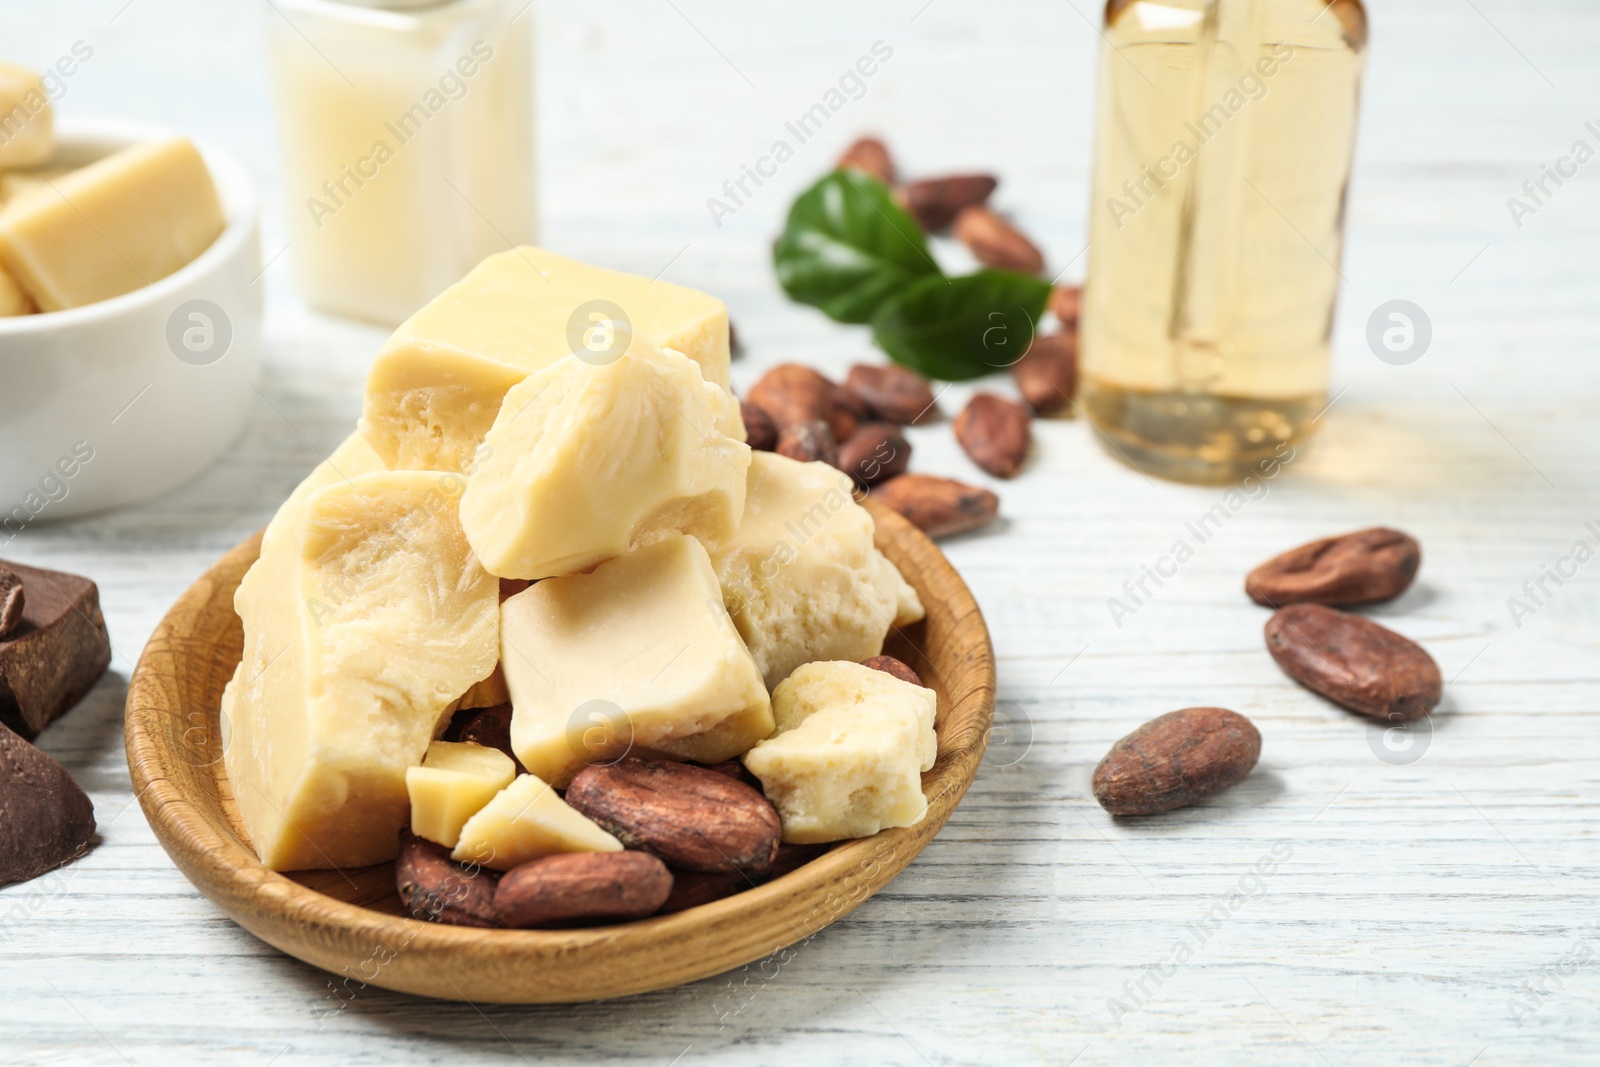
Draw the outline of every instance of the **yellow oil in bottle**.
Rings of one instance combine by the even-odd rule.
[[[1356,126],[1367,22],[1359,0],[1109,0],[1100,59],[1089,263],[1081,325],[1082,405],[1117,455],[1143,470],[1184,481],[1231,481],[1282,458],[1290,445],[1308,435],[1328,399],[1330,326],[1339,286],[1345,200]]]

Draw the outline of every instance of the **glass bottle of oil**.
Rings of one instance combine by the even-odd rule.
[[[1154,474],[1186,481],[1217,482],[1263,472],[1308,434],[1327,402],[1331,321],[1339,284],[1345,205],[1368,24],[1359,0],[1108,0],[1099,68],[1090,255],[1081,326],[1082,402],[1087,415],[1123,459]]]
[[[264,13],[277,107],[292,253],[298,287],[309,303],[323,311],[396,325],[492,253],[536,240],[533,16],[529,0],[264,0]]]

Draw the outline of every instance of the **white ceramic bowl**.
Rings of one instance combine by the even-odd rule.
[[[241,430],[252,399],[260,336],[259,196],[252,178],[238,159],[202,143],[201,148],[228,217],[225,230],[201,256],[175,273],[139,290],[77,309],[0,319],[0,548],[29,525],[151,499],[187,481],[208,465]],[[80,166],[135,142],[172,135],[169,131],[126,122],[60,123],[56,163]]]

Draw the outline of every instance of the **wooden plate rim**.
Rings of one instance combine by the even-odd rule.
[[[966,652],[960,680],[945,680],[937,763],[922,779],[930,808],[920,824],[841,844],[795,871],[746,892],[678,913],[619,925],[567,930],[484,930],[430,923],[391,915],[329,896],[261,865],[254,853],[210,815],[173,774],[174,734],[191,722],[218,736],[220,707],[185,708],[180,676],[188,656],[215,656],[215,648],[182,624],[230,603],[239,577],[259,553],[260,532],[232,548],[179,597],[153,633],[130,680],[124,725],[127,757],[136,795],[157,837],[179,868],[201,892],[252,934],[301,960],[364,984],[447,999],[531,1003],[591,1000],[658,989],[710,976],[763,958],[812,934],[852,911],[896,876],[943,826],[975,776],[992,722],[995,688],[993,650],[978,607],[967,587],[934,544],[905,519],[868,498],[880,546],[917,586],[925,599],[938,592],[951,635]],[[464,990],[447,970],[465,956],[529,978],[526,984]],[[699,958],[637,969],[626,965],[629,957],[668,956],[672,948],[697,951]],[[788,924],[766,937],[724,935],[758,929],[779,914]],[[590,975],[580,962],[593,954],[616,964]],[[219,756],[211,773],[226,784]],[[223,665],[230,675],[238,656]]]

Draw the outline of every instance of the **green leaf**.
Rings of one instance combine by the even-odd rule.
[[[786,226],[774,248],[774,264],[780,284],[793,300],[817,307],[837,321],[852,323],[868,323],[882,302],[913,281],[941,273],[929,251],[925,235],[912,216],[893,201],[886,185],[854,170],[830,173],[799,197],[791,208]]]
[[[1050,292],[1049,282],[1032,276],[997,270],[985,270],[957,278],[931,277],[915,282],[886,303],[872,319],[874,339],[893,360],[932,378],[956,381],[976,378],[1013,365],[1029,348]]]

